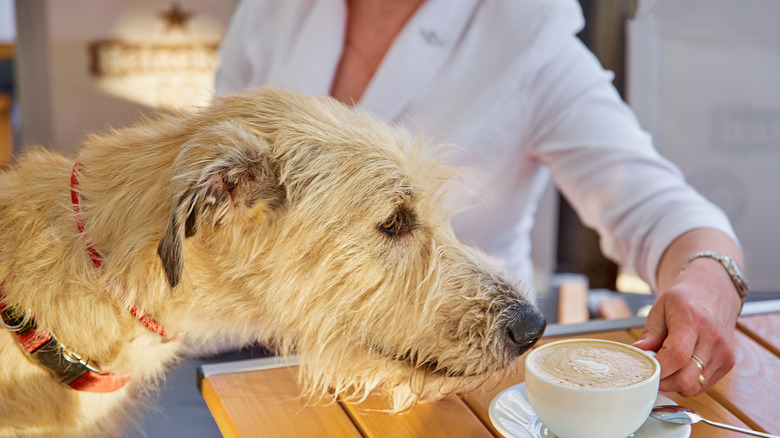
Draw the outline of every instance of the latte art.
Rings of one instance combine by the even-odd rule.
[[[655,366],[652,360],[643,354],[618,345],[594,341],[584,342],[566,343],[542,350],[534,355],[531,364],[535,372],[547,380],[568,386],[588,388],[610,388],[626,386],[641,382],[651,377],[655,371]]]

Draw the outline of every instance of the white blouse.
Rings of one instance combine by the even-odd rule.
[[[491,254],[522,280],[531,282],[530,234],[536,208],[550,176],[586,225],[598,230],[604,255],[633,269],[654,288],[656,267],[664,250],[681,233],[699,227],[717,228],[736,239],[726,214],[687,185],[680,171],[656,152],[650,138],[612,86],[612,76],[575,36],[585,23],[577,0],[426,0],[398,35],[358,104],[376,115],[459,148],[453,164],[467,166],[477,181],[478,200],[469,201],[474,207],[453,217],[453,226],[460,239]],[[220,94],[266,85],[317,95],[328,95],[345,41],[346,8],[343,0],[242,0],[236,11],[221,49],[221,64],[217,74],[216,91]]]

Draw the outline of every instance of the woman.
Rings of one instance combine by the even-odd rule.
[[[244,0],[236,10],[222,48],[216,86],[218,94],[267,85],[338,99],[459,148],[453,164],[467,166],[477,180],[479,201],[463,196],[465,202],[478,202],[478,207],[454,216],[452,224],[460,239],[491,254],[524,281],[531,279],[530,233],[537,204],[550,176],[586,225],[599,231],[603,253],[620,263],[633,268],[659,294],[636,347],[657,351],[662,368],[661,390],[692,396],[709,389],[734,366],[734,329],[744,296],[738,288],[739,274],[723,267],[742,263],[740,250],[727,216],[687,185],[678,169],[657,154],[649,137],[613,88],[610,75],[574,35],[583,27],[582,14],[575,0],[345,0],[294,1]]]

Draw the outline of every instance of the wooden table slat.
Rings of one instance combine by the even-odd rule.
[[[776,315],[768,314],[760,315],[741,317],[738,322],[738,327],[750,337],[771,351],[780,358],[780,319]]]
[[[283,367],[253,372],[241,373],[239,380],[236,374],[229,374],[209,376],[203,380],[203,395],[223,435],[227,437],[277,437],[290,436],[291,424],[295,429],[295,436],[318,437],[362,437],[339,403],[311,405],[300,397],[300,390],[296,379],[298,367]]]
[[[223,437],[242,437],[241,433],[234,423],[232,414],[227,410],[231,407],[224,403],[220,396],[220,391],[215,390],[210,379],[205,379],[202,383],[201,393],[218,426]]]
[[[395,437],[421,437],[432,438],[471,437],[475,438],[482,437],[489,438],[494,436],[491,432],[469,408],[464,401],[456,396],[449,396],[435,403],[418,404],[413,410],[407,413],[396,415],[378,412],[387,408],[386,399],[379,397],[371,397],[360,404],[344,403],[344,406],[366,437],[376,438]]]
[[[679,405],[688,407],[694,410],[709,420],[744,428],[748,428],[748,426],[710,396],[707,394],[703,394],[693,397],[687,398],[675,393],[662,393]],[[702,422],[692,426],[691,438],[745,438],[744,434],[724,429],[711,426]]]
[[[742,332],[737,332],[737,362],[734,368],[708,392],[714,398],[721,404],[740,418],[745,424],[754,429],[776,434],[780,433],[780,414],[777,409],[780,402],[780,363],[777,356],[759,344]]]

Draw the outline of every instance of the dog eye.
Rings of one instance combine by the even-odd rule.
[[[391,235],[395,235],[399,233],[400,227],[400,221],[398,216],[398,212],[396,211],[382,223],[380,225],[380,229],[384,232]]]
[[[395,210],[395,211],[382,222],[377,225],[377,229],[390,237],[397,238],[410,233],[417,227],[416,216],[413,210],[406,206],[400,205]]]

